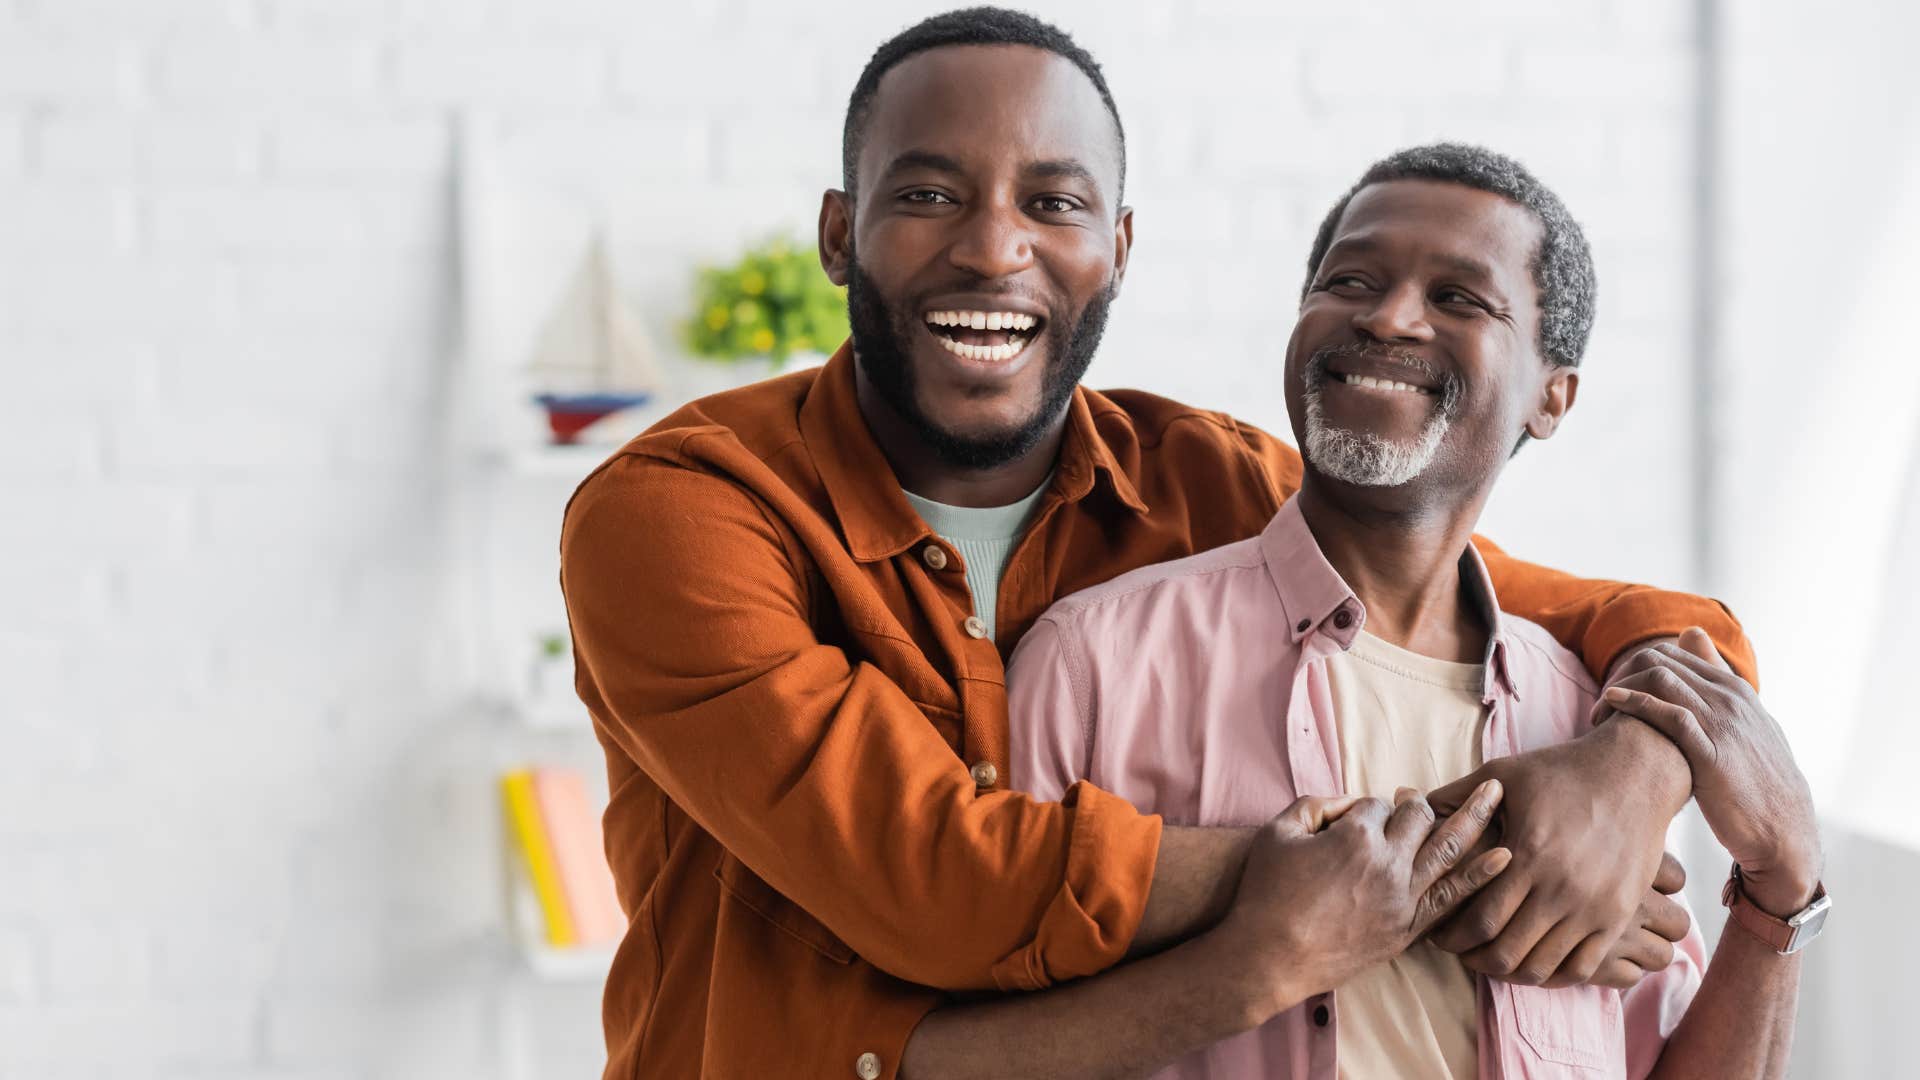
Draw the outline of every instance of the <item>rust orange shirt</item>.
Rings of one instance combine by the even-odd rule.
[[[997,646],[973,619],[961,557],[914,514],[858,410],[848,348],[823,366],[691,403],[628,444],[583,482],[567,508],[560,555],[581,693],[609,762],[606,849],[630,924],[607,981],[603,1011],[611,1077],[894,1076],[912,1027],[949,992],[1031,990],[1102,970],[1122,958],[1146,904],[1161,821],[1084,782],[1053,804],[1008,791],[1006,655],[1053,600],[1140,567],[1257,535],[1298,485],[1301,464],[1292,447],[1228,417],[1135,391],[1076,391],[1055,475],[1001,576]],[[1631,643],[1702,624],[1750,677],[1752,658],[1737,622],[1715,601],[1571,576],[1511,560],[1481,544],[1503,606],[1546,627],[1598,674]]]

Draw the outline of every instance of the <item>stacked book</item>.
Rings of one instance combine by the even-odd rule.
[[[510,841],[525,884],[530,885],[543,928],[544,943],[553,947],[606,946],[618,943],[627,928],[604,853],[599,817],[589,799],[582,775],[572,769],[538,767],[513,770],[501,778]]]

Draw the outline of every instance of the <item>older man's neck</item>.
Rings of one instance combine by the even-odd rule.
[[[1422,655],[1459,662],[1478,662],[1484,657],[1488,630],[1464,595],[1458,566],[1485,500],[1484,494],[1467,501],[1421,500],[1402,490],[1362,489],[1327,480],[1308,470],[1299,493],[1302,513],[1323,554],[1366,606],[1366,632]]]

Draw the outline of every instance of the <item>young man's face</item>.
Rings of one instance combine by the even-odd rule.
[[[1325,477],[1363,487],[1433,490],[1481,487],[1496,475],[1524,431],[1546,438],[1570,403],[1576,377],[1571,370],[1547,364],[1538,351],[1539,300],[1530,267],[1542,226],[1526,208],[1495,194],[1452,183],[1405,179],[1368,186],[1352,197],[1306,295],[1288,348],[1285,389],[1294,432],[1310,467]]]
[[[1090,80],[1066,58],[1024,45],[936,48],[909,58],[885,74],[872,103],[850,203],[830,193],[822,218],[822,256],[831,278],[848,286],[854,345],[863,374],[885,401],[950,463],[980,468],[1001,464],[1034,446],[1058,417],[1091,358],[1124,267],[1132,220],[1117,209],[1121,162],[1114,123]]]

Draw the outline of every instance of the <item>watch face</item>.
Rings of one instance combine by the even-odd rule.
[[[1793,930],[1793,936],[1783,953],[1790,953],[1798,951],[1820,934],[1823,929],[1831,907],[1830,899],[1823,895],[1805,909],[1788,920],[1788,924]]]

